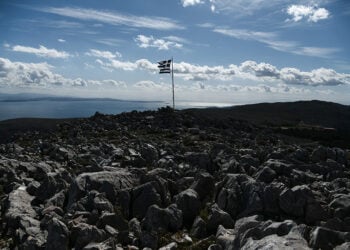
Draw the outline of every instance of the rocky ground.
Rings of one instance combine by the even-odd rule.
[[[73,120],[60,124],[55,132],[30,132],[18,134],[12,142],[0,145],[1,249],[158,249],[328,249],[350,249],[350,150],[322,146],[315,142],[306,141],[280,135],[267,128],[260,128],[249,123],[232,119],[222,122],[215,120],[205,122],[186,112],[174,112],[165,108],[158,111],[134,112],[117,115],[96,114],[91,118]]]

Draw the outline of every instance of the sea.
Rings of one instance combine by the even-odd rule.
[[[20,100],[0,100],[0,121],[3,120],[18,118],[78,118],[89,117],[93,115],[97,112],[105,114],[121,114],[119,113],[134,111],[156,110],[161,107],[172,106],[170,103],[159,101],[129,101],[109,99],[57,99],[44,98],[46,99]],[[176,109],[198,108],[215,107],[225,107],[234,106],[234,104],[228,103],[210,103],[185,101],[187,102],[176,102]]]

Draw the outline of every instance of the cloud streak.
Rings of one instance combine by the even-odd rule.
[[[295,54],[316,57],[324,58],[328,58],[334,54],[340,50],[336,48],[308,47],[300,46],[298,42],[292,41],[286,41],[280,40],[278,34],[275,32],[266,32],[254,31],[243,29],[216,28],[212,31],[220,34],[242,40],[255,41],[262,43],[275,50]]]
[[[16,45],[12,47],[12,51],[26,53],[33,54],[39,57],[52,58],[63,58],[63,59],[67,58],[71,56],[70,54],[64,51],[59,51],[55,49],[49,49],[44,46],[40,45],[39,48],[30,47],[26,46]]]
[[[159,50],[168,50],[172,48],[179,49],[181,49],[183,46],[184,45],[178,42],[162,39],[157,39],[152,36],[138,35],[134,40],[140,48],[156,48]],[[174,37],[170,37],[170,39],[174,39]]]
[[[64,7],[58,8],[51,7],[47,8],[35,9],[42,12],[49,13],[72,18],[80,20],[90,21],[94,21],[116,26],[122,26],[120,25],[136,28],[143,28],[159,30],[175,30],[184,29],[184,27],[177,22],[171,19],[163,17],[151,16],[139,16],[115,12],[103,11],[99,10],[82,8]]]

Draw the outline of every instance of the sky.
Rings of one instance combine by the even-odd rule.
[[[173,67],[176,99],[184,101],[235,103],[250,103],[318,99],[346,104],[350,104],[350,1],[346,0],[149,0],[115,0],[93,1],[89,0],[11,1],[0,0],[0,93],[32,93],[84,97],[103,97],[133,100],[171,100],[171,74],[159,74],[157,62],[173,58]]]

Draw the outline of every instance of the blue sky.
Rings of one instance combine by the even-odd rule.
[[[185,101],[244,103],[318,99],[350,104],[350,2],[346,0],[253,0],[249,1],[241,0],[113,0],[95,1],[87,0],[65,1],[13,1],[0,1],[0,92],[13,93],[25,92],[88,97],[107,97],[140,100],[171,100],[171,75],[158,74],[157,61],[173,58],[177,99]]]

